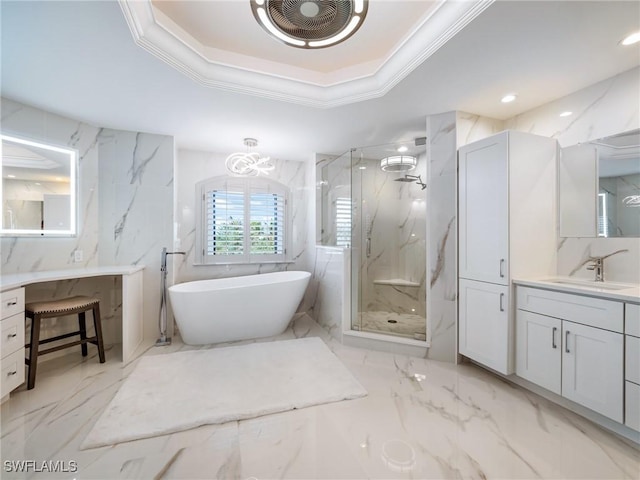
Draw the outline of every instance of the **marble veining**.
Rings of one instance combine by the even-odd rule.
[[[585,419],[534,394],[502,380],[471,364],[456,365],[424,359],[346,347],[333,339],[307,316],[300,317],[279,339],[320,336],[369,393],[367,397],[218,425],[208,425],[173,434],[81,451],[78,446],[137,362],[124,366],[112,359],[119,354],[110,348],[105,365],[94,361],[92,350],[86,362],[74,354],[43,363],[36,390],[19,389],[1,408],[2,432],[0,436],[3,462],[25,459],[77,461],[78,469],[72,478],[328,478],[428,478],[447,479],[470,478],[503,479],[559,478],[636,479],[640,471],[640,450]],[[147,350],[145,357],[193,349],[176,341],[172,346]],[[3,478],[43,478],[41,474],[3,471]],[[389,445],[404,446],[398,454],[384,449]],[[70,474],[50,473],[47,478],[69,478]],[[413,454],[413,462],[402,462],[402,455]]]

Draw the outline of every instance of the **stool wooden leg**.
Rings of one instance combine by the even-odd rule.
[[[79,326],[80,336],[81,340],[86,340],[87,337],[86,332],[86,323],[85,312],[80,312],[78,315]],[[81,346],[82,356],[86,357],[88,353],[87,344],[82,342]]]
[[[101,319],[100,314],[99,303],[96,303],[93,308],[93,312],[94,326],[96,335],[98,351],[99,353],[100,363],[105,363],[105,356],[103,338],[101,324]]]
[[[35,385],[35,381],[37,366],[40,331],[40,323],[41,319],[39,314],[35,314],[31,324],[30,345],[28,373],[28,382],[27,389],[33,389]]]

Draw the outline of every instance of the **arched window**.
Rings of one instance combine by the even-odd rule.
[[[289,239],[288,204],[289,191],[287,187],[275,181],[258,177],[244,178],[228,177],[213,177],[197,184],[198,199],[196,203],[200,205],[200,221],[198,222],[196,252],[203,264],[259,263],[282,262],[289,260],[287,255]]]

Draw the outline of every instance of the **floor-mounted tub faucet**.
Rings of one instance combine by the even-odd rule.
[[[166,296],[167,261],[167,256],[179,254],[182,255],[186,255],[186,252],[168,252],[166,247],[163,247],[161,254],[161,299],[159,317],[160,338],[156,341],[155,346],[163,346],[171,344],[171,338],[167,336],[167,326],[166,311],[167,307]]]

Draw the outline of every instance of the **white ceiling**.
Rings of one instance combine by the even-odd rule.
[[[152,0],[153,5],[196,41],[204,46],[301,68],[324,73],[350,67],[356,63],[365,63],[383,59],[406,38],[407,34],[421,23],[437,5],[437,1],[393,0],[370,0],[370,7],[365,21],[352,41],[342,43],[330,48],[310,50],[294,48],[272,39],[256,21],[252,13],[249,0],[232,0],[208,2],[187,0]]]
[[[617,44],[625,35],[640,28],[640,2],[592,1],[498,1],[489,7],[383,97],[332,108],[320,109],[202,86],[135,44],[118,2],[74,1],[14,2],[4,0],[0,3],[2,22],[2,96],[92,124],[112,128],[173,135],[179,147],[227,153],[243,148],[243,137],[259,138],[259,152],[273,157],[296,160],[310,159],[314,152],[339,153],[351,147],[387,143],[424,135],[425,115],[458,109],[503,120],[632,68],[640,64],[640,46],[624,47]],[[517,102],[501,105],[499,98],[510,91],[518,92]],[[304,50],[292,49],[291,55],[304,54]]]

